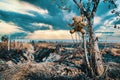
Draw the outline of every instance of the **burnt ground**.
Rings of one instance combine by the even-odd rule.
[[[84,52],[82,48],[66,49],[60,49],[58,52],[58,48],[52,48],[56,46],[55,45],[51,47],[47,47],[49,46],[48,44],[45,46],[39,46],[39,44],[35,45],[34,46],[34,54],[31,50],[24,48],[20,49],[16,49],[14,48],[9,51],[5,48],[0,49],[0,80],[119,80],[120,78],[120,56],[114,56],[109,53],[107,54],[103,54],[103,59],[105,70],[104,74],[102,76],[98,77],[98,76],[91,77],[88,75],[90,75],[86,67],[84,60]],[[113,46],[111,47],[116,47],[116,44],[109,44],[107,47]],[[64,47],[69,47],[72,45],[70,44],[65,44]],[[101,44],[100,43],[100,47],[101,49],[105,46]],[[120,45],[117,45],[117,49],[119,46]],[[50,46],[52,45],[51,43]],[[27,47],[29,48],[28,45]],[[33,57],[34,55],[34,59]]]

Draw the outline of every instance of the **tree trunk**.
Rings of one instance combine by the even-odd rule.
[[[86,63],[88,68],[90,68],[90,64],[88,58],[87,50],[86,45],[86,41],[84,35],[82,35],[84,47],[85,57]]]
[[[97,42],[96,37],[93,30],[92,23],[91,24],[92,20],[93,19],[89,19],[88,21],[88,25],[89,39],[89,44],[90,42],[89,46],[90,52],[91,64],[94,74],[101,76],[103,74],[104,70],[103,64],[102,61],[102,57],[100,53],[98,45],[98,40]]]
[[[92,67],[91,69],[90,63],[88,58],[88,54],[86,46],[86,40],[84,34],[82,35],[83,41],[84,50],[85,56],[85,60],[87,67],[89,77],[90,76],[94,75],[93,74]]]

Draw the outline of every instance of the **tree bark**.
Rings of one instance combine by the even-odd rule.
[[[90,54],[91,62],[90,61],[94,74],[95,74],[99,76],[101,76],[102,75],[104,71],[104,67],[102,61],[102,57],[100,53],[98,45],[98,40],[97,42],[96,37],[93,30],[92,23],[93,20],[92,19],[88,19],[88,25],[89,39],[89,44],[90,42],[89,46],[90,50]]]
[[[86,45],[86,41],[84,35],[82,35],[84,47],[85,57],[86,63],[88,68],[90,68],[90,64],[88,58],[87,50]]]
[[[84,50],[85,56],[85,60],[87,67],[88,72],[87,72],[89,76],[93,76],[93,71],[90,65],[89,59],[88,58],[88,54],[86,46],[86,40],[84,34],[82,35],[83,41]]]
[[[92,25],[93,27],[93,21],[95,14],[97,10],[97,8],[100,2],[100,0],[92,1],[93,2],[94,2],[92,11],[90,12],[86,11],[86,10],[83,6],[81,2],[83,0],[80,0],[79,4],[77,1],[78,0],[73,0],[76,5],[78,6],[82,13],[83,15],[84,13],[84,17],[85,15],[88,20],[88,25],[89,39],[89,44],[90,42],[89,46],[90,50],[91,64],[93,70],[95,74],[99,75],[99,76],[103,74],[104,70],[103,63],[102,62],[102,58],[99,50],[98,43],[96,39],[96,37],[94,33],[93,29]],[[89,6],[88,9],[90,8]]]

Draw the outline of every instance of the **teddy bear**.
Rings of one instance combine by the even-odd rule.
[[[81,32],[83,35],[87,32],[83,29],[85,28],[83,27],[87,25],[83,22],[83,18],[85,17],[81,16],[75,16],[75,18],[74,16],[72,20],[75,21],[69,26],[73,26],[73,28],[74,29],[70,30],[71,35],[72,34],[75,32]]]

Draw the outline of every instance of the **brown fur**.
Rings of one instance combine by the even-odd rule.
[[[73,17],[73,19],[74,23],[72,25],[74,26],[73,30],[70,30],[71,35],[72,34],[77,31],[83,33],[81,34],[85,34],[86,33],[84,29],[85,24],[86,25],[83,21],[83,16],[77,16]]]

